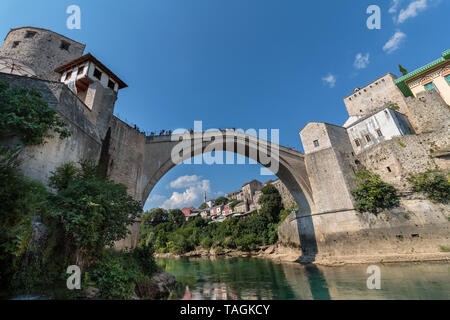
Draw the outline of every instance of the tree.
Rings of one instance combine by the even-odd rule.
[[[229,199],[225,197],[222,196],[217,199],[216,200],[214,204],[215,206],[219,206],[227,204],[229,201]]]
[[[137,216],[142,210],[141,204],[128,195],[126,187],[121,184],[117,184],[110,180],[100,178],[93,173],[97,172],[95,167],[90,166],[85,162],[79,171],[64,187],[60,186],[53,198],[54,215],[62,224],[67,238],[82,256],[88,258],[85,262],[89,263],[89,259],[101,253],[104,247],[113,245],[115,241],[123,239],[129,234],[128,226],[134,223]],[[52,181],[63,181],[58,175],[65,170],[56,170],[52,177]]]
[[[399,70],[402,74],[404,76],[408,74],[408,71],[399,64]]]
[[[365,212],[378,213],[379,210],[392,208],[399,205],[399,197],[396,190],[393,186],[382,181],[379,176],[368,171],[363,170],[355,173],[355,181],[358,186],[350,192],[355,199],[355,209],[361,212]]]
[[[0,83],[0,136],[4,138],[17,137],[26,145],[36,145],[43,144],[46,138],[53,138],[52,131],[57,132],[62,140],[72,133],[66,129],[67,125],[64,121],[57,116],[57,111],[49,107],[47,102],[42,98],[42,94],[34,89],[23,87],[16,87],[10,88],[8,83]]]
[[[279,214],[283,207],[282,204],[282,199],[280,194],[278,190],[273,185],[269,184],[261,188],[262,194],[257,202],[261,205],[260,214],[266,217],[269,222],[278,222]]]
[[[152,225],[163,223],[169,221],[169,217],[167,212],[164,209],[160,208],[155,208],[143,214],[142,219],[143,223],[148,224],[154,224]]]
[[[175,225],[176,226],[181,226],[185,221],[185,217],[183,213],[180,209],[173,209],[168,211],[169,221]]]
[[[206,203],[202,203],[199,207],[200,210],[206,209],[207,206]]]

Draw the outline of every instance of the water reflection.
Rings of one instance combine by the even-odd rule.
[[[158,263],[162,268],[176,276],[178,282],[178,286],[169,299],[198,300],[250,300],[259,299],[266,300],[297,299],[301,300],[308,299],[324,300],[333,299],[450,299],[450,263],[430,263],[380,264],[381,274],[381,290],[367,290],[366,281],[369,276],[366,272],[368,266],[362,265],[351,265],[339,267],[327,267],[312,265],[303,265],[296,263],[278,264],[268,260],[245,258],[238,259],[159,259]]]

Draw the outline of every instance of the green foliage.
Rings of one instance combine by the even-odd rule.
[[[392,102],[389,106],[390,108],[396,111],[399,111],[400,109],[401,108],[397,105],[399,104],[393,103]]]
[[[154,244],[155,251],[159,253],[167,253],[180,254],[191,251],[200,246],[208,250],[213,247],[216,251],[222,248],[232,249],[249,250],[254,249],[260,246],[274,244],[277,240],[277,228],[279,224],[281,206],[281,198],[276,188],[272,186],[264,189],[261,204],[263,209],[259,212],[254,212],[244,218],[229,218],[221,223],[212,223],[199,217],[197,217],[182,224],[172,223],[169,219],[157,218],[166,216],[167,212],[162,209],[154,209],[144,215],[144,221],[147,222],[141,225],[140,236],[140,244]],[[155,221],[162,221],[156,224]]]
[[[200,210],[206,209],[207,206],[206,203],[202,203],[199,207]]]
[[[229,201],[229,199],[225,197],[222,196],[217,199],[216,200],[214,204],[215,206],[219,206],[227,204]]]
[[[170,221],[169,220],[169,216],[167,212],[164,209],[160,208],[155,208],[143,214],[141,219],[144,225],[147,224],[158,224],[162,223]]]
[[[176,225],[177,226],[181,226],[185,221],[185,217],[182,211],[178,209],[171,209],[173,210],[169,210],[168,213],[169,221]]]
[[[351,192],[356,201],[355,208],[360,212],[366,212],[377,213],[381,209],[388,209],[399,205],[399,198],[396,189],[392,186],[382,181],[379,176],[368,171],[359,171],[355,174],[356,178],[355,180],[358,186],[353,190]]]
[[[92,258],[106,246],[112,246],[114,242],[125,238],[129,233],[127,227],[133,223],[141,210],[141,205],[127,194],[126,187],[109,180],[99,178],[96,174],[97,168],[87,162],[82,162],[81,166],[67,183],[67,172],[73,173],[73,170],[57,169],[51,179],[53,186],[60,188],[52,200],[54,216],[63,224],[67,239],[76,246],[85,257]]]
[[[292,211],[290,210],[288,210],[284,209],[280,211],[279,217],[279,221],[282,222],[290,215]]]
[[[139,265],[130,253],[122,253],[111,250],[106,252],[104,256],[96,265],[94,269],[89,272],[89,280],[93,282],[100,291],[101,298],[108,299],[128,299],[133,296],[136,283],[142,278],[142,271]]]
[[[398,64],[399,70],[403,76],[407,75],[408,73],[408,71],[399,64],[399,66]]]
[[[276,188],[273,185],[269,184],[261,188],[262,194],[257,202],[261,205],[260,213],[266,217],[269,222],[278,222],[279,218],[279,214],[283,207],[282,204],[282,200],[281,196]]]
[[[443,203],[448,203],[450,200],[450,181],[443,172],[432,170],[431,170],[415,175],[410,175],[408,180],[412,185],[413,191],[417,192],[421,192],[426,194],[427,198],[431,200],[437,201]]]
[[[57,132],[62,140],[72,134],[66,128],[66,123],[57,116],[57,112],[53,109],[49,108],[47,102],[42,98],[42,94],[34,89],[23,87],[14,87],[10,88],[8,83],[0,83],[0,137],[9,137],[18,136],[25,145],[36,145],[44,143],[45,139],[53,137],[51,131]]]
[[[69,183],[75,179],[80,172],[80,169],[76,167],[73,163],[66,163],[56,169],[52,174],[49,179],[49,186],[57,190],[63,190],[68,188]]]

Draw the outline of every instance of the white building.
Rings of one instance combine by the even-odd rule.
[[[127,85],[110,70],[93,56],[90,53],[83,56],[57,68],[55,71],[61,74],[60,81],[66,84],[71,90],[75,92],[80,99],[92,110],[97,89],[95,84],[100,83],[103,88],[112,90],[117,94],[120,89],[127,87]]]
[[[406,135],[415,133],[409,122],[408,118],[404,115],[389,108],[386,108],[373,114],[361,118],[350,124],[348,124],[347,131],[349,138],[355,153],[357,154],[370,147],[384,141],[392,139],[393,137]]]

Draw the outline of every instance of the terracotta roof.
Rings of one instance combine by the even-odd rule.
[[[62,73],[67,70],[71,69],[76,66],[87,61],[91,61],[92,62],[99,67],[119,84],[119,89],[121,89],[129,86],[125,83],[108,68],[93,56],[93,55],[89,53],[55,69],[55,72]]]

